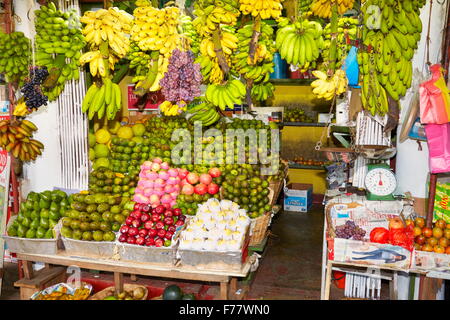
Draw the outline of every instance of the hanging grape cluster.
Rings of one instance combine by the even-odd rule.
[[[42,91],[40,87],[44,80],[48,77],[49,73],[46,67],[35,67],[30,71],[31,78],[25,84],[21,89],[21,93],[23,93],[25,101],[26,106],[30,109],[37,109],[43,105],[47,105],[48,97],[42,93]]]

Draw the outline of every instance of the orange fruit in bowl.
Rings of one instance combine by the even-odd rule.
[[[449,243],[450,243],[448,239],[444,237],[443,237],[439,239],[438,244],[445,248],[448,247]]]
[[[423,228],[422,229],[422,234],[427,238],[428,238],[432,237],[433,233],[432,229],[427,227]]]
[[[421,228],[425,227],[426,222],[424,218],[420,217],[417,217],[414,221],[415,226],[417,226]]]
[[[422,233],[422,229],[419,227],[414,227],[413,229],[413,233],[415,237],[421,235]]]
[[[448,246],[445,251],[446,254],[450,254],[450,246]]]
[[[445,229],[447,225],[445,221],[442,219],[438,219],[435,223],[435,227],[442,228],[440,229]]]
[[[436,253],[445,253],[445,248],[439,245],[437,245],[433,247],[433,251]]]
[[[438,227],[434,227],[432,231],[433,237],[438,238],[436,239],[440,239],[443,235],[443,231],[442,229]]]
[[[431,237],[427,239],[427,244],[428,244],[433,247],[437,245],[438,243],[438,239],[434,238],[435,237]]]
[[[444,237],[450,240],[450,229],[445,229],[444,232]]]
[[[408,218],[408,219],[405,220],[406,227],[407,226],[408,226],[412,225],[414,228],[415,224],[414,226],[414,221],[413,220]]]
[[[428,244],[424,244],[421,248],[422,251],[431,252],[433,251],[433,247],[427,243]]]

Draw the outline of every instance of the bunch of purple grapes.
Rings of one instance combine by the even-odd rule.
[[[361,228],[354,223],[353,221],[349,220],[347,220],[345,224],[336,227],[336,237],[340,238],[349,239],[351,238],[355,240],[363,240],[366,233],[366,231]]]
[[[22,94],[23,93],[27,107],[31,109],[37,109],[43,105],[47,105],[48,97],[43,94],[40,88],[40,86],[44,80],[48,77],[49,73],[46,67],[35,67],[30,70],[31,78],[24,85],[21,89]]]
[[[176,102],[182,101],[189,102],[196,97],[200,96],[201,92],[200,87],[202,80],[202,75],[200,69],[200,64],[194,62],[194,54],[190,51],[182,51],[176,48],[169,59],[168,69],[160,83],[162,89],[162,93],[167,101]]]

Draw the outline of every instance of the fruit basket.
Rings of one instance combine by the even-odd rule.
[[[251,219],[250,232],[250,236],[249,245],[252,246],[256,245],[262,242],[265,237],[266,237],[269,225],[270,225],[272,213],[270,212],[266,212],[266,213],[254,219]]]
[[[71,255],[80,256],[86,256],[90,257],[92,256],[106,258],[112,258],[116,251],[116,242],[100,241],[85,241],[72,239],[64,237],[61,237],[65,248],[65,252]]]
[[[172,246],[168,247],[142,246],[124,243],[117,244],[119,256],[121,260],[137,261],[143,262],[154,263],[168,264],[172,265],[175,263],[176,253],[176,246],[174,243]]]
[[[73,287],[66,283],[59,283],[37,292],[32,295],[30,299],[33,300],[87,300],[92,291],[92,285],[87,283],[82,282],[80,288]]]
[[[107,297],[116,295],[115,294],[115,287],[111,286],[104,289],[96,293],[89,298],[89,300],[103,300]],[[126,283],[123,285],[124,291],[131,292],[138,288],[139,288],[143,289],[144,293],[143,297],[140,299],[135,299],[138,300],[147,300],[148,294],[148,289],[144,286],[133,284],[126,284]]]
[[[58,248],[62,248],[62,244],[59,237],[59,233],[55,227],[56,236],[52,239],[43,239],[25,238],[8,236],[6,234],[1,237],[5,240],[9,250],[14,253],[31,254],[35,254],[52,255],[57,253]],[[17,216],[13,216],[8,223],[7,229],[13,223]]]

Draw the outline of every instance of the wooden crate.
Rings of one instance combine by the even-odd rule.
[[[15,282],[14,286],[20,288],[20,300],[29,300],[33,294],[53,285],[63,282],[65,282],[67,278],[66,269],[65,267],[55,267],[47,268],[47,267],[35,272],[35,273],[32,279],[23,278]]]

